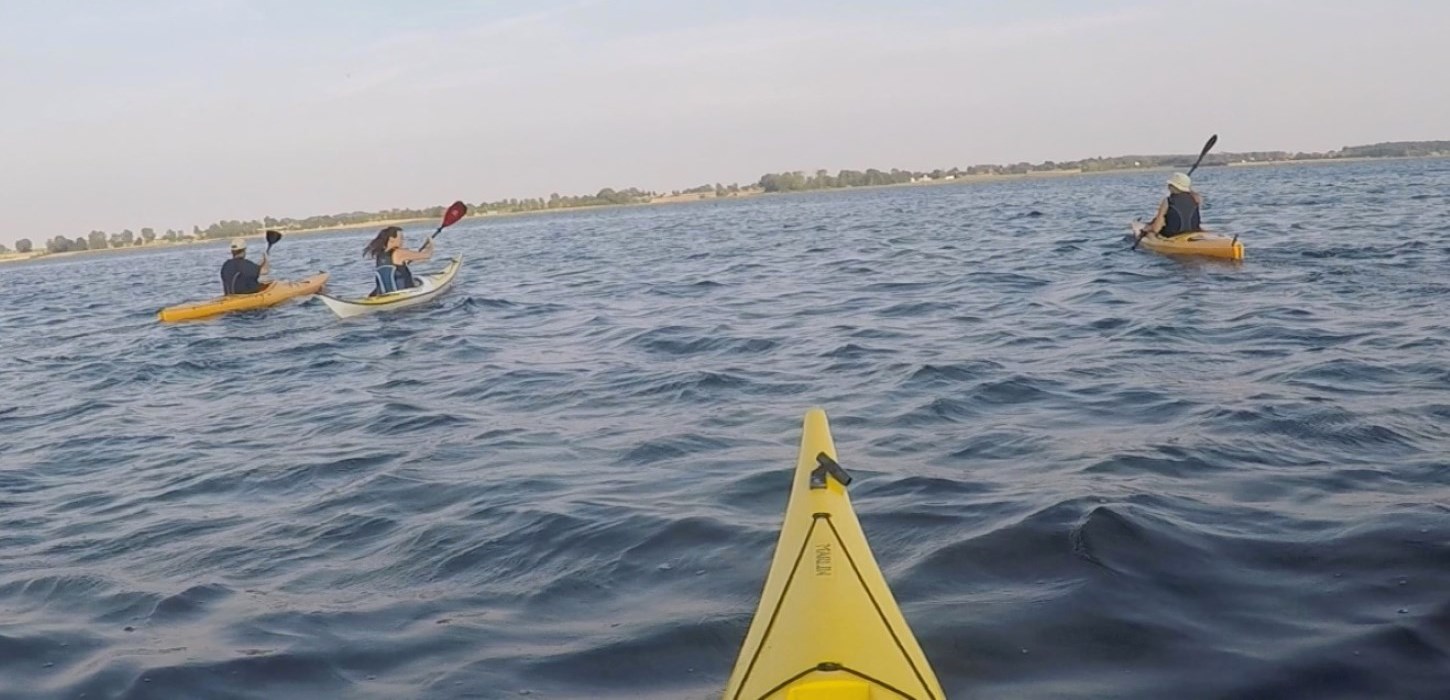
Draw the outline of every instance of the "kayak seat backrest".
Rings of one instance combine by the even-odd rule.
[[[378,266],[375,270],[375,277],[379,295],[398,291],[396,283],[395,271],[396,267],[392,265]]]

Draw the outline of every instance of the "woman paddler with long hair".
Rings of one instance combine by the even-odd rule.
[[[394,225],[381,230],[364,248],[364,257],[371,257],[375,265],[375,278],[377,286],[371,296],[390,293],[407,289],[417,284],[409,268],[411,262],[429,260],[433,254],[433,241],[431,236],[419,251],[411,251],[403,247],[402,230]]]

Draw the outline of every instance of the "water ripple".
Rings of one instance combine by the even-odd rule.
[[[1,266],[0,323],[0,607],[0,698],[711,698],[722,688],[758,597],[786,497],[802,411],[814,403],[830,409],[842,461],[858,475],[852,498],[905,612],[952,697],[1073,698],[1432,698],[1450,685],[1450,365],[1443,199],[1422,193],[1450,188],[1450,160],[1205,170],[1211,225],[1244,236],[1249,259],[1236,265],[1128,253],[1121,228],[1159,193],[1159,173],[836,192],[462,222],[440,244],[469,260],[450,294],[407,313],[337,321],[315,299],[191,325],[156,325],[156,308],[211,293],[220,244]],[[367,231],[289,237],[272,255],[278,276],[328,269],[338,290],[363,289],[370,273],[355,253]]]

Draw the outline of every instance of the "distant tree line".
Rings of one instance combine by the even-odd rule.
[[[743,190],[739,184],[733,183],[729,185],[725,185],[718,182],[714,184],[706,184],[682,190],[675,190],[671,192],[671,196],[690,195],[698,195],[702,197],[709,195],[720,197],[732,196],[740,193]]]
[[[786,192],[836,188],[898,184],[911,182],[919,176],[911,172],[896,169],[886,172],[875,169],[869,169],[863,172],[848,170],[840,170],[834,177],[825,170],[819,170],[813,175],[808,176],[801,171],[794,171],[782,173],[768,173],[759,179],[758,184],[766,192]]]
[[[115,233],[108,234],[104,231],[94,230],[83,236],[72,239],[62,236],[57,236],[45,242],[45,252],[52,253],[120,248],[153,244],[159,237],[153,228],[141,228],[139,234],[128,229]],[[181,240],[183,232],[169,229],[160,238],[169,242],[175,242]],[[16,245],[17,252],[30,252],[33,244],[27,239],[20,239]]]
[[[612,206],[647,203],[655,197],[655,193],[634,188],[619,190],[604,188],[594,195],[566,196],[554,192],[547,198],[514,198],[480,202],[470,208],[474,214],[492,214],[515,213],[597,206]],[[441,216],[442,212],[441,208],[436,216]]]
[[[1388,142],[1368,145],[1345,147],[1335,153],[1335,157],[1372,158],[1420,157],[1450,155],[1450,141],[1415,141],[1411,142]]]
[[[1140,168],[1188,168],[1197,155],[1129,155],[1060,162],[986,164],[921,171],[868,169],[863,171],[841,170],[833,174],[821,169],[809,175],[802,171],[767,173],[749,188],[715,183],[675,191],[671,194],[728,197],[756,187],[765,192],[786,192],[902,184],[926,181],[946,181],[968,176],[1026,174],[1036,172],[1096,172]],[[300,218],[266,218],[244,221],[222,220],[205,227],[193,226],[191,232],[168,229],[159,234],[150,228],[109,233],[97,230],[73,239],[58,235],[45,243],[46,253],[144,246],[160,240],[168,243],[250,236],[268,229],[285,231],[362,226],[380,221],[437,218],[443,216],[445,206],[414,209],[396,208],[370,212],[358,211]],[[1230,163],[1335,159],[1450,156],[1450,141],[1405,141],[1346,147],[1325,153],[1274,151],[1208,154],[1203,166],[1222,166]],[[545,198],[514,198],[479,202],[470,207],[473,214],[501,214],[648,203],[661,195],[633,187],[620,190],[605,188],[592,195],[562,196],[556,192]],[[33,243],[27,238],[15,242],[16,253],[32,253]],[[1,245],[0,254],[8,251]]]
[[[1045,161],[1040,163],[986,164],[922,171],[868,169],[864,171],[840,170],[833,176],[823,169],[810,176],[801,171],[764,174],[757,183],[765,192],[785,192],[951,180],[965,176],[992,175],[1018,175],[1039,172],[1094,172],[1146,168],[1189,168],[1198,157],[1194,155],[1133,155],[1090,158],[1065,162]],[[1421,141],[1417,142],[1395,142],[1349,147],[1325,153],[1276,151],[1211,153],[1203,160],[1203,166],[1221,166],[1237,162],[1301,161],[1346,158],[1377,158],[1450,156],[1450,141]]]
[[[158,235],[152,228],[142,228],[139,234],[128,229],[115,233],[96,230],[74,238],[57,236],[45,242],[45,253],[55,253],[143,246],[155,243],[158,239],[167,243],[196,240],[212,240],[255,235],[264,230],[288,231],[359,226],[381,221],[435,218],[441,218],[447,207],[436,206],[417,209],[396,208],[370,212],[359,211],[302,218],[277,218],[268,216],[258,220],[221,220],[206,227],[194,226],[191,232],[168,229]],[[632,188],[621,190],[605,188],[593,195],[563,196],[556,193],[547,198],[505,199],[491,202],[485,201],[469,207],[473,213],[512,213],[581,207],[648,203],[655,193]],[[29,240],[23,239],[16,243],[17,252],[30,252],[32,245]]]

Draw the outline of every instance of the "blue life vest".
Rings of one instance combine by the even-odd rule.
[[[375,256],[375,279],[377,287],[375,294],[387,294],[415,286],[415,281],[407,264],[395,265],[392,261],[392,251],[382,251]]]

